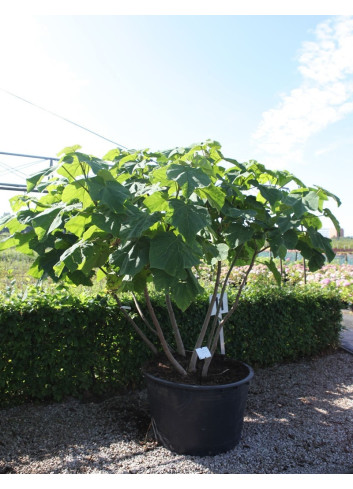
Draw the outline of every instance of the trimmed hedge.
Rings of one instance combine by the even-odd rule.
[[[68,396],[80,397],[87,391],[94,394],[105,394],[140,386],[142,381],[141,366],[152,355],[147,348],[123,318],[116,305],[106,297],[75,297],[66,292],[51,294],[32,290],[26,298],[19,296],[1,297],[0,314],[0,407],[31,400],[52,400],[59,401]],[[320,354],[333,347],[337,347],[341,328],[341,302],[336,296],[310,289],[293,288],[271,288],[267,290],[254,290],[250,288],[243,297],[235,314],[225,328],[226,354],[257,367],[264,367]],[[192,349],[208,303],[208,297],[201,297],[183,314],[175,308],[175,312],[187,349]],[[157,316],[162,324],[170,323],[161,298],[155,297],[154,302]],[[167,340],[173,345],[173,338],[167,335]]]

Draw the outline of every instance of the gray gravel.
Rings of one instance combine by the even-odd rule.
[[[46,405],[28,404],[2,410],[0,420],[0,472],[23,474],[131,474],[226,474],[332,474],[353,473],[353,355],[340,350],[334,354],[309,361],[257,370],[250,388],[242,439],[236,448],[222,455],[205,457],[183,456],[174,454],[160,446],[154,441],[149,424],[148,407],[144,390],[127,395],[118,396],[99,402],[81,402],[70,398],[65,402]]]

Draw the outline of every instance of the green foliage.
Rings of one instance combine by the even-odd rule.
[[[118,390],[139,386],[142,380],[140,368],[151,354],[123,318],[115,303],[104,297],[73,296],[65,291],[49,294],[32,288],[27,295],[1,296],[0,315],[0,405],[4,406],[32,400],[61,400],[67,396],[81,397],[86,391],[98,394],[114,393]],[[304,356],[317,355],[337,345],[341,324],[340,302],[333,293],[318,292],[307,288],[283,288],[271,287],[267,290],[248,289],[240,302],[238,310],[225,327],[226,355],[243,360],[255,366],[267,366],[282,362],[297,360]],[[176,316],[180,329],[186,340],[186,348],[191,350],[198,334],[198,326],[204,315],[209,299],[200,295],[184,315],[176,308]],[[167,325],[169,321],[162,298],[155,295],[153,302],[158,319],[162,325]],[[171,334],[167,334],[167,340],[173,348],[174,340]],[[132,306],[132,302],[125,298],[124,304]],[[143,299],[140,306],[146,311]]]
[[[42,171],[28,180],[28,190],[38,190],[35,198],[28,194],[11,200],[15,215],[7,217],[0,224],[0,231],[8,228],[10,235],[0,242],[0,251],[13,247],[25,254],[34,254],[36,258],[29,271],[30,275],[41,281],[48,278],[72,286],[92,286],[97,275],[104,273],[109,287],[119,294],[152,290],[169,294],[179,310],[183,312],[197,301],[204,291],[197,270],[199,266],[220,266],[221,261],[227,266],[248,265],[248,273],[254,265],[256,257],[264,250],[270,250],[273,258],[285,258],[288,248],[298,249],[307,260],[309,269],[315,271],[334,258],[330,240],[320,235],[321,222],[319,217],[325,213],[337,227],[337,220],[322,206],[331,197],[340,205],[339,198],[319,187],[308,187],[287,171],[274,171],[253,160],[243,163],[223,156],[219,142],[208,140],[197,145],[160,152],[112,150],[102,159],[79,152],[80,146],[65,148],[56,167]],[[280,285],[281,277],[272,259],[266,263]],[[196,342],[202,343],[209,325],[206,321]],[[168,357],[169,351],[160,332],[159,339]],[[240,295],[245,284],[246,276],[238,291]],[[196,325],[201,326],[204,320],[198,318]],[[186,339],[190,336],[189,331],[182,331]],[[215,345],[219,333],[217,329],[213,343]]]
[[[86,391],[98,394],[133,387],[141,380],[139,369],[142,361],[148,358],[149,353],[144,345],[133,333],[117,310],[117,306],[109,302],[106,297],[75,297],[65,291],[58,292],[54,295],[32,289],[27,296],[18,295],[7,298],[3,296],[0,311],[0,403],[5,404],[21,400],[60,400],[67,396],[79,396]]]
[[[334,257],[329,240],[321,235],[318,230],[321,226],[317,213],[323,213],[323,203],[330,198],[339,199],[320,187],[307,187],[293,175],[285,171],[272,171],[253,160],[241,164],[221,154],[219,142],[208,140],[197,145],[163,152],[110,150],[104,160],[79,152],[79,145],[64,149],[62,158],[55,168],[42,171],[28,180],[29,190],[47,191],[36,198],[27,196],[13,201],[16,216],[7,218],[2,226],[10,229],[10,236],[0,243],[0,250],[14,245],[23,252],[34,252],[39,255],[30,272],[37,278],[87,285],[92,284],[92,277],[101,269],[115,275],[121,291],[141,288],[159,279],[157,270],[164,271],[177,286],[169,291],[176,304],[183,310],[195,299],[201,287],[184,278],[201,262],[211,264],[216,255],[209,251],[223,244],[222,260],[230,262],[241,252],[242,263],[250,263],[253,253],[265,248],[270,249],[274,257],[284,258],[288,249],[296,246],[307,259],[310,270],[316,270]],[[185,290],[185,297],[180,301],[180,289]],[[22,234],[24,227],[31,227],[31,232]],[[225,162],[232,163],[232,168],[224,169]]]

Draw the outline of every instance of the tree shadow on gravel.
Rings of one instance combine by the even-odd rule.
[[[113,460],[104,452],[114,444],[129,445],[130,447],[126,454],[119,454],[119,449],[114,457],[113,462],[118,464],[126,459],[143,454],[154,449],[157,445],[152,436],[151,423],[146,396],[139,392],[118,396],[98,402],[81,402],[73,399],[59,404],[38,405],[30,404],[3,410],[0,419],[0,474],[21,473],[32,473],[33,466],[36,473],[85,473],[98,470],[114,473],[109,467]]]
[[[352,364],[352,356],[340,352],[321,360],[264,369],[256,372],[250,387],[245,415],[243,432],[241,441],[233,450],[217,458],[207,457],[198,460],[214,473],[310,473],[345,474],[353,472],[353,435],[352,412],[353,400],[352,375],[340,376],[338,382],[335,376],[334,362]],[[349,372],[346,366],[345,371]]]

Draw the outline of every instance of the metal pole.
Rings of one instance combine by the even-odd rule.
[[[13,153],[5,152],[0,152],[0,154],[4,155],[13,156],[18,156],[22,157],[35,158],[45,160],[52,160],[59,161],[59,159],[57,158],[48,157],[44,156],[39,156],[24,154]]]

